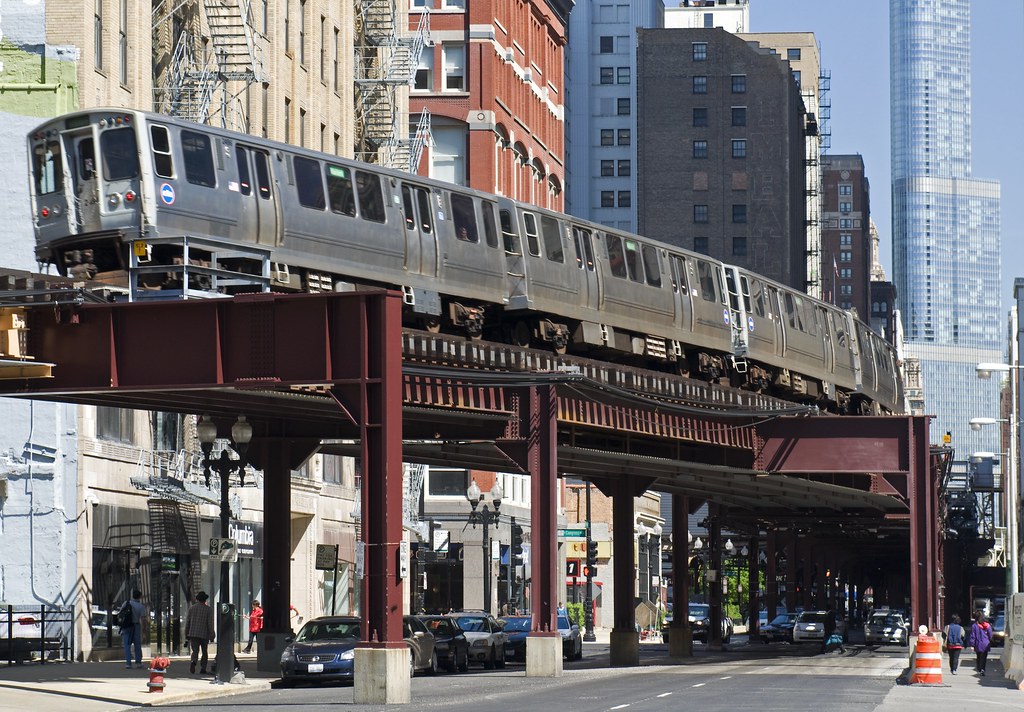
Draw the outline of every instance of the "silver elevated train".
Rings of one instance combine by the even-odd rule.
[[[272,261],[268,288],[280,291],[323,291],[385,286],[404,293],[407,324],[528,346],[546,344],[555,350],[673,370],[686,375],[774,393],[844,413],[901,412],[901,383],[895,349],[850,313],[756,274],[700,254],[503,197],[297,147],[151,113],[120,109],[96,109],[60,116],[39,126],[28,137],[32,206],[39,262],[53,264],[62,274],[114,281],[126,279],[132,256],[150,266],[221,260],[214,250],[184,253],[173,237],[209,238],[239,248],[238,254],[222,261],[239,274],[260,270],[241,248],[261,249]],[[174,286],[168,273],[149,270],[147,287],[156,290]]]

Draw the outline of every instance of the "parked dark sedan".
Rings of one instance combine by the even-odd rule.
[[[760,637],[763,643],[768,644],[772,642],[792,642],[792,632],[798,613],[794,612],[792,613],[786,612],[778,615],[769,623],[764,624],[760,630]]]
[[[304,625],[294,639],[284,649],[280,662],[282,674],[281,684],[287,686],[299,681],[320,682],[335,680],[352,680],[354,668],[354,650],[361,638],[360,619],[353,617],[325,617],[311,620]]]
[[[444,667],[448,672],[467,672],[469,663],[469,643],[459,625],[453,618],[443,615],[422,615],[417,617],[434,637],[434,648],[440,665]]]
[[[710,605],[701,603],[689,603],[688,617],[693,640],[707,643],[710,623]],[[723,614],[721,618],[722,636],[722,642],[728,644],[734,631],[734,625],[731,618]]]
[[[531,616],[514,616],[501,619],[504,624],[504,629],[508,636],[506,643],[505,652],[506,660],[526,661],[526,638],[531,628]],[[577,660],[582,659],[582,634],[578,626],[570,621],[567,616],[557,616],[557,623],[558,631],[562,639],[563,655],[567,660]]]
[[[993,646],[1000,647],[1005,645],[1005,613],[1001,612],[995,616],[992,622],[992,640],[991,645]]]

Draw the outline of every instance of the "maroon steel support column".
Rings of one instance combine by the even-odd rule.
[[[530,426],[527,435],[527,458],[531,480],[531,596],[532,627],[530,636],[557,636],[557,511],[557,407],[555,385],[532,387],[526,394],[527,421]]]
[[[265,612],[263,633],[258,638],[258,670],[266,672],[280,672],[280,660],[290,628],[291,507],[290,481],[291,477],[291,462],[288,445],[262,439],[254,443],[260,451],[260,459],[264,474],[264,537],[263,602]]]
[[[801,597],[802,605],[807,609],[814,607],[814,600],[812,596],[813,589],[812,584],[814,567],[813,554],[813,547],[806,537],[800,537],[798,540],[798,547],[799,555],[803,565],[802,576],[802,585]]]
[[[362,541],[364,545],[364,563],[362,619],[364,640],[375,647],[403,648],[403,588],[398,573],[399,548],[402,537],[403,470],[402,465],[402,372],[399,326],[401,322],[401,303],[394,299],[368,302],[362,328],[366,346],[361,365],[360,410],[362,416],[359,420],[362,449]]]
[[[723,599],[723,584],[721,526],[720,509],[717,504],[709,503],[708,511],[709,553],[709,563],[708,580],[710,613],[707,640],[708,649],[719,651],[723,648],[722,629],[723,613],[722,609]]]
[[[760,623],[759,619],[760,601],[760,577],[759,572],[760,568],[758,559],[759,549],[759,540],[757,536],[752,536],[748,543],[748,556],[747,560],[748,570],[748,606],[751,635],[755,638],[759,632]],[[774,618],[774,609],[766,609],[768,613],[767,622]]]
[[[786,532],[785,540],[786,564],[785,574],[786,589],[785,598],[787,611],[795,612],[798,605],[805,603],[798,597],[797,590],[799,564],[797,544],[797,534],[795,530],[791,529]]]
[[[769,622],[775,617],[779,604],[777,573],[777,544],[778,532],[773,528],[768,528],[766,536],[765,597],[766,608]]]
[[[923,416],[909,419],[910,437],[910,525],[910,573],[912,622],[913,630],[923,624],[934,630],[941,629],[941,622],[937,618],[938,532],[938,491],[936,479],[931,467],[928,419]]]
[[[687,495],[673,494],[671,502],[673,528],[672,537],[673,541],[672,560],[672,620],[669,627],[669,655],[675,657],[687,657],[692,655],[692,639],[688,623],[689,581],[689,569],[688,565],[689,549],[688,531],[689,499]]]
[[[613,527],[614,625],[611,638],[610,665],[623,667],[639,665],[639,640],[635,625],[635,594],[636,570],[634,562],[634,486],[628,477],[622,476],[614,483],[613,498]]]

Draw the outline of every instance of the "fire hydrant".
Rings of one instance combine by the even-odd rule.
[[[153,658],[149,671],[150,678],[147,684],[150,693],[157,692],[162,693],[165,687],[164,676],[170,664],[169,658],[164,656],[157,656]]]

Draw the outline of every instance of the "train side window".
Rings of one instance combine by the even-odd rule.
[[[523,212],[524,225],[528,246],[529,252],[532,256],[539,257],[541,253],[540,248],[538,228],[535,214],[528,212]]]
[[[92,180],[95,176],[95,146],[92,138],[88,138],[78,143],[78,150],[80,177],[84,180]]]
[[[498,242],[497,230],[494,216],[494,212],[495,206],[491,203],[485,201],[481,203],[482,215],[482,220],[486,244],[490,247],[498,247]]]
[[[404,222],[407,230],[415,230],[416,223],[415,216],[415,208],[411,188],[407,185],[402,185],[403,210],[404,214]]]
[[[356,201],[350,171],[345,167],[328,164],[327,169],[327,187],[331,210],[335,213],[355,217],[356,213]]]
[[[381,223],[385,222],[384,200],[379,176],[373,173],[357,170],[355,176],[361,217],[370,221]]]
[[[818,318],[824,319],[824,310],[819,307],[815,307],[814,305],[807,301],[802,300],[805,311],[805,324],[808,335],[816,336],[818,332],[817,323],[818,325]]]
[[[627,278],[627,270],[621,240],[617,235],[606,234],[606,244],[608,253],[609,267],[613,276],[623,278]]]
[[[629,279],[636,282],[644,283],[644,276],[640,261],[640,255],[639,244],[634,240],[624,239],[626,262],[628,270]]]
[[[643,261],[645,269],[647,283],[651,286],[661,288],[662,282],[660,268],[657,251],[654,247],[647,245],[643,245],[642,248]]]
[[[584,259],[583,246],[581,236],[581,230],[573,226],[572,231],[577,266],[580,270],[584,268]]]
[[[787,291],[784,295],[784,301],[789,324],[792,327],[801,331],[804,330],[801,318],[799,298]]]
[[[239,190],[242,196],[249,196],[252,192],[247,149],[241,146],[236,146],[236,159],[239,181]]]
[[[732,310],[738,310],[739,308],[738,287],[733,270],[726,270],[726,284],[729,301],[729,305]]]
[[[139,160],[136,137],[134,128],[122,128],[103,132],[100,136],[101,153],[103,158],[103,168],[104,178],[108,181],[133,179],[139,175]]]
[[[59,145],[56,141],[49,141],[44,144],[36,145],[33,150],[33,172],[35,179],[36,196],[54,193],[63,190],[63,167],[62,156]]]
[[[505,249],[508,254],[518,254],[516,247],[517,237],[517,233],[513,226],[511,213],[508,209],[499,210],[499,216]]]
[[[169,133],[167,127],[155,124],[150,126],[150,135],[154,167],[157,176],[170,179],[174,177],[173,168],[173,159],[171,151]]]
[[[546,256],[548,260],[559,263],[564,263],[564,254],[562,246],[560,229],[557,221],[553,218],[549,216],[541,216],[541,222]]]
[[[270,171],[268,161],[268,154],[262,151],[253,151],[256,171],[257,189],[261,199],[268,200],[271,198],[271,192]]]
[[[672,271],[672,286],[673,292],[677,293],[681,292],[688,295],[688,289],[686,281],[686,267],[684,259],[678,255],[671,255]]]
[[[473,243],[479,243],[479,238],[474,209],[473,199],[468,196],[453,192],[450,195],[454,225],[457,239]]]
[[[293,160],[297,192],[300,205],[317,210],[324,210],[326,205],[322,170],[318,161],[296,156]]]
[[[750,299],[754,315],[761,318],[765,317],[764,293],[762,283],[756,279],[750,281]]]
[[[421,223],[421,229],[424,234],[431,234],[433,230],[432,215],[430,205],[430,194],[426,189],[416,188],[415,190]]]
[[[181,142],[184,161],[186,180],[190,183],[211,188],[216,186],[213,158],[210,138],[206,135],[183,129],[181,133]]]
[[[592,233],[588,230],[581,229],[580,233],[583,244],[585,257],[588,271],[594,272],[595,268],[595,264],[592,239]]]
[[[714,273],[714,269],[711,263],[701,260],[697,264],[698,281],[700,285],[702,299],[711,302],[719,302],[718,293],[715,282]]]

